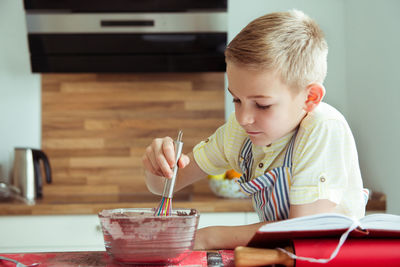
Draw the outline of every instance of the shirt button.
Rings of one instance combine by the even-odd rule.
[[[259,163],[258,167],[261,168],[263,168],[264,164],[263,163]]]
[[[320,177],[320,182],[325,182],[326,181],[325,177]]]

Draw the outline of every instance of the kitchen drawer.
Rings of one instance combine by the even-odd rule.
[[[95,251],[104,250],[103,238],[97,215],[67,215],[57,216],[54,215],[50,216],[0,216],[0,253],[23,252],[37,252],[70,251]]]

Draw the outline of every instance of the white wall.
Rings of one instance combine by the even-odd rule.
[[[0,179],[4,179],[7,181],[12,164],[14,147],[19,146],[40,147],[40,129],[41,125],[40,116],[40,76],[31,74],[30,69],[29,57],[26,32],[25,20],[22,1],[18,0],[1,0],[0,3],[0,130],[0,164],[2,167],[0,173]]]
[[[348,99],[349,103],[348,110],[348,119],[352,126],[358,149],[361,168],[365,184],[369,187],[386,193],[388,200],[388,213],[400,214],[400,173],[397,168],[400,164],[400,66],[400,0],[352,0],[346,2],[346,32],[347,66],[348,73],[347,77]]]

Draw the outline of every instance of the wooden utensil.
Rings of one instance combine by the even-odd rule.
[[[275,264],[279,264],[284,265],[290,267],[294,267],[295,260],[289,257],[288,255],[281,251],[276,249],[268,249],[258,248],[244,247],[240,246],[235,248],[235,267],[254,266],[262,266]],[[286,250],[293,253],[293,247],[285,247],[285,251]]]

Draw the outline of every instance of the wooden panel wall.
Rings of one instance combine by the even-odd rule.
[[[97,195],[105,194],[148,193],[143,178],[141,159],[145,148],[153,138],[168,135],[175,138],[179,129],[184,131],[184,152],[189,152],[195,144],[215,131],[224,121],[224,73],[207,73],[185,74],[169,74],[42,74],[42,148],[50,158],[53,174],[53,184],[43,186],[44,197],[56,196]]]

